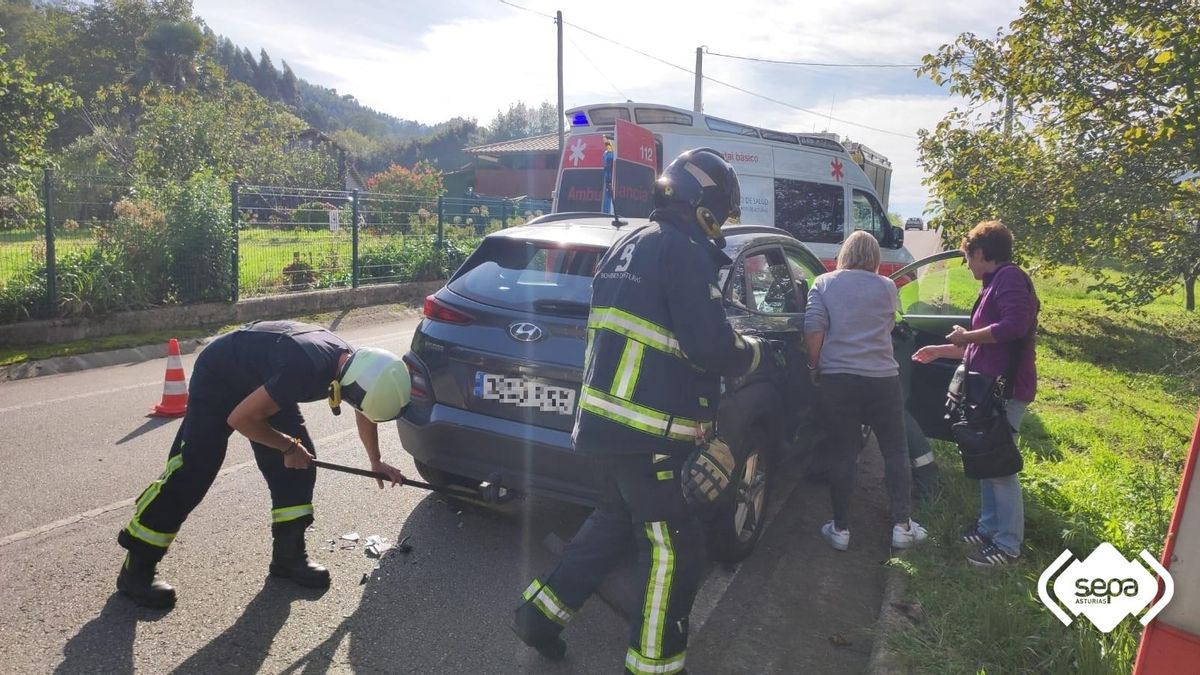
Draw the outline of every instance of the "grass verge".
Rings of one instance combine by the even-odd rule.
[[[919,673],[1035,673],[1054,672],[1129,673],[1142,627],[1130,618],[1105,636],[1082,617],[1066,628],[1038,600],[1037,581],[1043,570],[1067,547],[1082,560],[1100,543],[1108,540],[1130,559],[1144,549],[1159,558],[1200,400],[1200,315],[1184,312],[1181,294],[1165,297],[1136,312],[1109,310],[1099,298],[1085,291],[1086,281],[1065,274],[1034,278],[1042,301],[1038,397],[1024,420],[1020,442],[1027,463],[1021,478],[1026,512],[1026,540],[1020,565],[1005,569],[975,569],[964,561],[970,548],[956,543],[957,534],[979,513],[978,483],[963,478],[955,447],[945,443],[935,444],[945,481],[939,498],[917,509],[917,519],[928,527],[935,541],[896,563],[909,575],[910,596],[924,607],[925,621],[890,639],[895,650]]]
[[[231,325],[157,331],[86,339],[49,345],[42,344],[32,345],[0,346],[0,366],[4,366],[56,357],[76,355],[157,344],[165,344],[171,337],[182,340],[212,336],[236,328],[236,323]]]

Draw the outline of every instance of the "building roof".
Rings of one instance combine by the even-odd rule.
[[[465,148],[464,152],[471,155],[495,155],[537,152],[558,152],[558,134],[556,132],[530,137],[510,140]]]

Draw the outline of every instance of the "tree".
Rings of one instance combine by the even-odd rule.
[[[199,73],[197,62],[204,46],[204,38],[197,24],[190,21],[159,22],[145,35],[140,44],[141,64],[139,70],[139,83],[156,81],[176,90],[196,81]]]
[[[418,162],[411,168],[393,164],[386,170],[372,176],[367,181],[367,187],[370,191],[397,195],[438,197],[443,191],[442,172],[427,162]]]
[[[490,143],[548,133],[556,132],[558,115],[556,105],[544,101],[537,110],[527,107],[522,101],[510,105],[507,112],[499,112],[487,129],[482,142]]]
[[[71,108],[77,102],[66,89],[56,84],[39,84],[35,72],[21,59],[5,59],[5,48],[0,44],[0,227],[20,224],[36,207],[36,181],[47,159],[46,138],[55,125],[56,114]]]
[[[279,80],[278,87],[279,96],[281,101],[286,104],[293,107],[298,107],[300,103],[298,85],[298,81],[296,76],[286,61],[282,61],[283,70]]]
[[[1121,303],[1146,303],[1184,278],[1191,310],[1200,255],[1200,238],[1193,229],[1200,212],[1195,173],[1200,167],[1200,18],[1194,3],[1165,0],[1131,3],[1119,0],[1040,0],[1028,2],[1008,30],[988,39],[966,33],[926,58],[921,72],[968,99],[966,107],[951,112],[934,130],[921,133],[922,160],[939,209],[937,217],[952,237],[979,219],[1000,216],[1014,228],[1025,251],[1046,261],[1081,264],[1098,273],[1097,288],[1115,293]],[[1099,275],[1102,264],[1117,264],[1124,273],[1119,279]]]
[[[260,52],[260,59],[254,75],[254,89],[267,100],[279,100],[279,94],[278,88],[279,74],[266,51],[263,48]]]

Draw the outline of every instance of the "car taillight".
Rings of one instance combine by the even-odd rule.
[[[425,317],[435,320],[455,324],[464,325],[472,323],[474,319],[473,317],[449,306],[436,299],[434,295],[430,295],[426,297],[423,308],[423,313]]]
[[[414,398],[422,398],[427,399],[431,398],[427,380],[419,368],[412,363],[406,360],[405,363],[410,374],[411,388],[411,396]]]

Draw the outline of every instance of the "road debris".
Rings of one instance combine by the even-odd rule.
[[[379,558],[391,547],[381,535],[371,535],[366,539],[364,551],[368,556]]]
[[[351,532],[353,533],[348,533],[341,536],[341,539],[348,541],[355,542],[359,541],[360,537],[359,533],[355,532]]]

